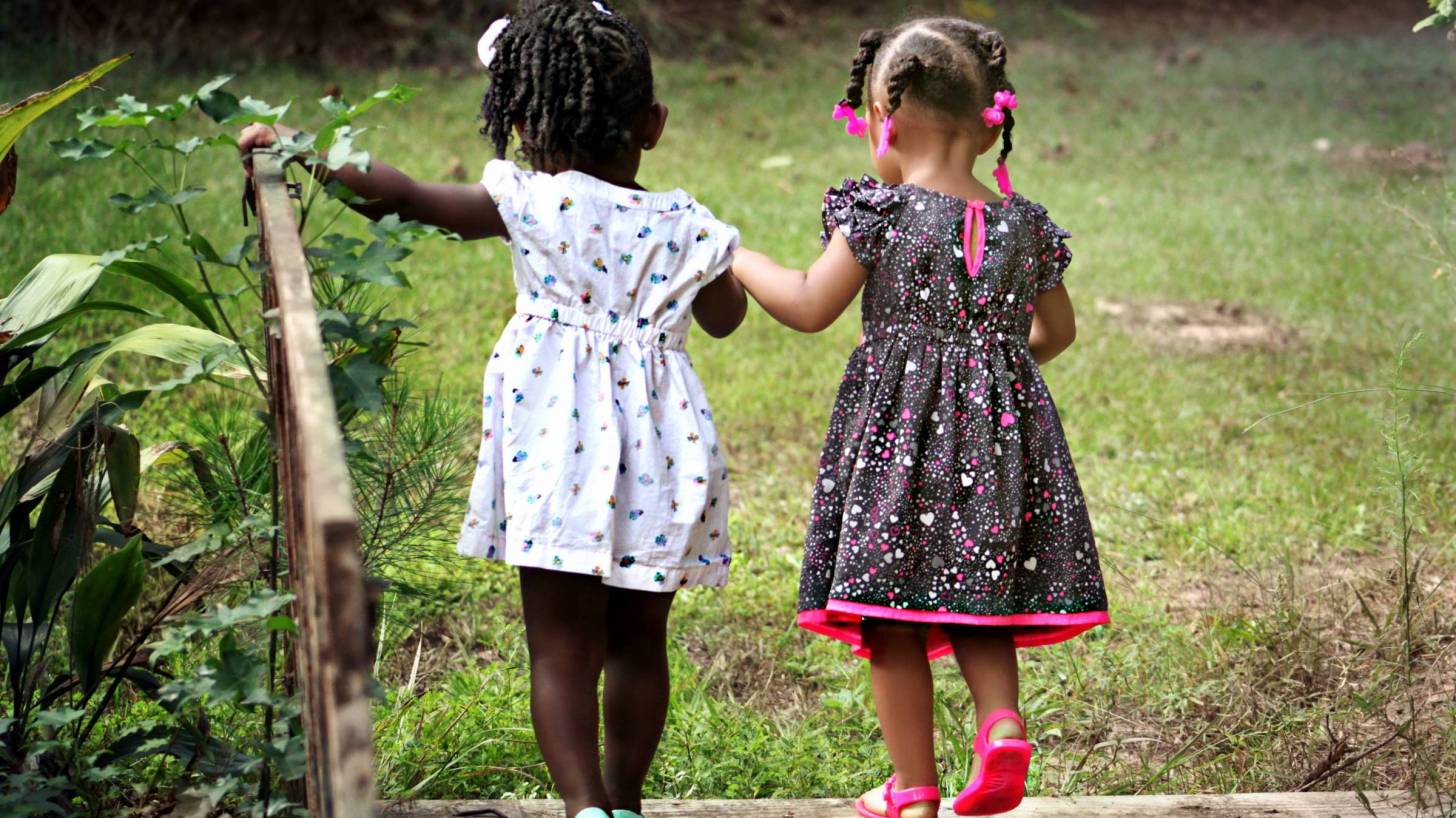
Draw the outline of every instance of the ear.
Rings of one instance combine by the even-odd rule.
[[[886,109],[883,103],[876,101],[869,106],[870,108],[871,118],[882,122],[886,117]]]
[[[660,102],[654,102],[648,109],[642,132],[642,144],[644,150],[653,150],[660,140],[665,129],[670,111],[667,106]]]

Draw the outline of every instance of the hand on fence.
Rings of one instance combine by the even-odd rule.
[[[247,175],[251,178],[252,174],[251,154],[255,152],[269,149],[280,139],[296,134],[297,130],[280,124],[270,125],[256,123],[248,126],[242,130],[238,138],[238,146]]]

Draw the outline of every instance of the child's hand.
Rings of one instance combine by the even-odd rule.
[[[297,130],[280,124],[271,126],[258,123],[254,123],[243,129],[238,138],[238,145],[247,175],[252,177],[252,167],[251,156],[253,152],[266,150],[270,148],[279,140],[296,134]]]

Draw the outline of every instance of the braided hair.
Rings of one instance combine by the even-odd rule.
[[[955,121],[981,122],[980,110],[993,104],[996,91],[1015,91],[1006,74],[1007,46],[1001,33],[965,19],[947,17],[912,20],[888,31],[870,30],[862,34],[842,103],[856,110],[864,101],[866,87],[882,86],[885,91],[888,117],[900,109],[907,93],[930,114]],[[1001,133],[1002,148],[997,162],[1004,162],[1012,150],[1013,112],[1005,109]]]
[[[518,12],[496,42],[496,53],[489,66],[490,84],[481,104],[482,134],[493,144],[497,158],[504,158],[516,128],[520,125],[520,156],[537,170],[555,164],[570,166],[582,159],[608,163],[630,152],[635,130],[654,101],[653,71],[645,37],[625,18],[590,0],[523,0]]]

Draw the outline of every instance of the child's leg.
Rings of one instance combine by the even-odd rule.
[[[531,712],[536,737],[555,785],[566,802],[566,814],[570,817],[589,807],[610,808],[599,758],[597,684],[602,672],[606,650],[607,589],[598,577],[524,567],[520,572],[522,599],[531,667]]]
[[[926,649],[925,630],[919,626],[881,620],[865,619],[862,624],[864,640],[871,653],[871,673],[876,709],[882,732],[897,778],[895,789],[939,785],[933,746],[933,684]],[[883,786],[865,794],[865,802],[878,810],[883,810]],[[906,818],[919,818],[922,812],[933,816],[928,804],[906,806],[903,812]]]
[[[1011,632],[1003,628],[984,628],[959,627],[947,629],[962,674],[971,690],[979,724],[991,713],[1003,708],[1019,711],[1019,681],[1016,650]],[[1012,720],[1003,720],[991,728],[990,739],[1023,738],[1022,731]],[[973,760],[972,778],[978,770],[980,758]]]
[[[641,813],[642,787],[658,747],[668,711],[670,683],[666,646],[668,617],[674,594],[609,588],[608,593],[606,673],[604,699],[606,757],[605,783],[613,808]]]

